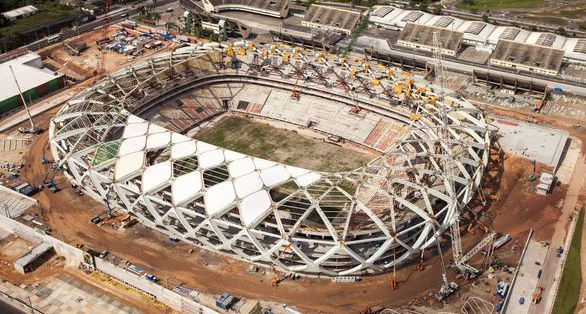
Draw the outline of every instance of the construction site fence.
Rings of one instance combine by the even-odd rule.
[[[162,303],[177,311],[182,312],[186,309],[192,310],[194,309],[201,314],[216,314],[217,312],[191,299],[174,292],[156,283],[149,281],[144,278],[96,257],[95,262],[96,270],[102,272],[110,277],[145,293]],[[5,230],[25,240],[36,244],[45,243],[53,246],[57,254],[64,257],[67,261],[66,265],[69,267],[78,267],[83,260],[84,251],[78,248],[61,241],[49,235],[44,234],[40,231],[30,227],[10,218],[0,215],[0,228]]]

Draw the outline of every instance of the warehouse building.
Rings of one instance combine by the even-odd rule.
[[[569,38],[559,35],[543,32],[532,32],[520,28],[507,26],[498,26],[480,21],[469,21],[449,16],[441,16],[433,15],[419,11],[402,9],[391,6],[375,6],[368,22],[380,27],[396,31],[403,31],[409,23],[423,25],[455,31],[463,34],[462,44],[474,46],[478,49],[491,52],[498,46],[501,40],[512,41],[521,45],[524,44],[536,46],[547,47],[564,51],[563,60],[570,63],[577,63],[586,64],[586,39],[576,38]],[[408,47],[413,47],[414,43],[408,43]]]
[[[404,47],[431,52],[435,51],[433,43],[433,33],[438,31],[441,48],[441,53],[446,55],[455,56],[460,47],[463,35],[461,32],[454,31],[444,28],[437,27],[418,24],[408,23],[400,34],[397,44]]]
[[[10,21],[15,21],[16,19],[26,17],[34,14],[38,12],[39,10],[35,7],[32,5],[28,5],[26,6],[20,7],[16,9],[2,13],[3,16]]]
[[[586,39],[582,38],[568,38],[565,43],[563,48],[565,52],[564,56],[570,62],[586,64]]]
[[[53,256],[54,256],[55,252],[53,246],[49,244],[45,243],[41,243],[28,252],[23,256],[14,262],[14,267],[17,272],[21,274],[25,274],[35,270],[38,267]]]
[[[291,0],[203,0],[204,11],[217,13],[223,11],[236,10],[259,14],[279,18],[283,18],[287,17]]]
[[[0,87],[0,114],[6,113],[23,105],[19,93],[17,86],[10,71],[10,66],[13,69],[19,85],[27,104],[36,100],[65,86],[64,76],[45,67],[40,56],[33,53],[29,53],[0,64]]]
[[[317,5],[313,4],[307,10],[301,23],[304,26],[322,30],[344,32],[342,33],[351,34],[358,24],[362,16],[362,12],[345,8]]]
[[[525,71],[554,76],[558,74],[563,60],[564,50],[551,48],[523,43],[502,39],[494,50],[489,60],[490,65],[506,67],[515,69],[521,71]]]

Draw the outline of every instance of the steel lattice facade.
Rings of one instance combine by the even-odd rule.
[[[233,47],[207,46],[187,47],[140,62],[106,78],[69,101],[50,122],[50,144],[53,155],[70,180],[95,199],[132,214],[143,224],[196,245],[249,262],[286,271],[333,276],[380,273],[417,256],[432,244],[458,214],[458,204],[467,204],[479,186],[488,161],[489,131],[481,111],[465,101],[447,97],[444,103],[429,101],[433,94],[429,85],[427,91],[406,96],[392,87],[399,84],[416,85],[408,73],[358,60],[352,61],[287,47],[254,47],[244,44]],[[326,173],[298,168],[240,154],[177,134],[142,119],[136,115],[147,107],[154,106],[181,91],[203,84],[227,81],[269,85],[319,95],[384,114],[403,124],[403,130],[390,149],[361,168],[346,172]],[[300,67],[305,68],[303,81],[295,79]],[[376,79],[378,84],[367,87],[365,82]],[[349,85],[354,95],[343,93]]]

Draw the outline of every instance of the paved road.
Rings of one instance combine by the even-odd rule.
[[[62,104],[79,92],[79,90],[75,88],[72,88],[59,93],[46,99],[44,99],[30,106],[29,107],[31,115],[34,117]],[[28,116],[24,109],[11,115],[10,117],[0,121],[0,132],[3,132],[9,129],[14,127],[23,122],[28,121]],[[25,127],[29,127],[28,123]]]
[[[83,33],[98,29],[104,26],[104,22],[105,16],[101,16],[95,20],[85,24],[78,26],[75,30],[67,29],[62,32],[60,39],[60,41],[76,36]],[[138,13],[139,8],[124,7],[121,10],[114,13],[110,13],[109,18],[109,23],[112,24],[127,18]],[[156,8],[164,6],[168,7],[179,0],[160,0],[153,4],[146,4],[147,8],[151,11]],[[45,39],[24,46],[27,50],[36,51],[49,45]]]
[[[562,213],[559,219],[546,257],[543,266],[542,275],[537,285],[545,288],[542,297],[542,301],[536,305],[532,304],[528,313],[551,313],[555,299],[556,290],[561,278],[562,268],[565,261],[572,236],[565,227],[566,223],[574,212],[575,207],[581,190],[584,185],[585,181],[584,173],[586,172],[586,165],[584,157],[580,156],[576,164],[565,200],[562,209]],[[563,246],[565,250],[561,260],[556,255],[556,250],[559,246]]]
[[[25,313],[21,311],[4,302],[0,301],[0,313],[5,314],[23,314]]]

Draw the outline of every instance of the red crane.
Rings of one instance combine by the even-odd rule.
[[[109,15],[109,8],[111,4],[112,0],[103,0],[104,7],[104,11],[106,14],[103,20],[104,21],[104,25],[102,29],[102,39],[107,39],[108,37]],[[96,71],[98,76],[103,76],[105,72],[106,50],[102,48],[100,51],[100,55],[99,56],[97,69]]]

